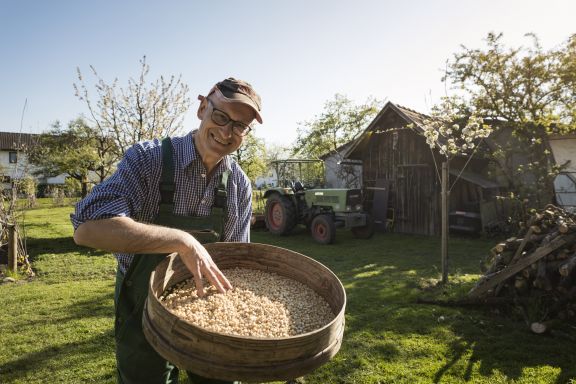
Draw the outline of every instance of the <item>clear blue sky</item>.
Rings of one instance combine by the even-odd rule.
[[[117,78],[122,86],[139,71],[139,60],[145,54],[151,67],[151,80],[161,76],[180,75],[190,88],[193,104],[185,120],[188,129],[196,127],[196,94],[205,94],[216,81],[232,76],[250,81],[262,96],[264,124],[256,128],[256,134],[270,143],[289,144],[295,139],[298,123],[308,120],[321,113],[325,102],[341,92],[359,104],[370,96],[388,100],[424,112],[444,94],[444,84],[440,81],[445,63],[463,44],[469,47],[483,47],[483,40],[490,31],[504,33],[504,41],[509,46],[527,45],[530,41],[523,35],[529,31],[538,34],[544,49],[561,45],[576,29],[576,1],[572,0],[437,0],[405,1],[365,0],[262,0],[162,1],[140,0],[63,1],[0,0],[0,131],[20,132],[22,110],[26,98],[28,102],[22,125],[22,132],[38,133],[48,129],[55,120],[65,123],[87,111],[84,104],[75,97],[72,85],[76,80],[76,67],[88,75],[91,64],[108,83]]]

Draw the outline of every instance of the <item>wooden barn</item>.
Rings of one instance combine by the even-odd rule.
[[[439,175],[442,158],[438,153],[432,151],[420,131],[426,116],[410,109],[388,102],[346,153],[345,157],[352,160],[361,160],[363,168],[362,178],[366,192],[366,205],[373,215],[378,229],[404,233],[432,235],[440,234],[441,214],[440,210],[441,198],[441,188]],[[493,204],[494,198],[500,191],[500,185],[486,177],[489,161],[476,153],[465,168],[465,172],[460,172],[469,158],[454,158],[450,164],[450,230],[460,230],[468,232],[479,232],[492,221],[497,219]]]

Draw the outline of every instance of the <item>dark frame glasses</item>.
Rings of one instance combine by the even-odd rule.
[[[210,104],[212,108],[211,118],[214,123],[219,126],[225,126],[232,123],[232,132],[238,136],[243,137],[249,134],[252,128],[251,126],[246,124],[242,122],[231,119],[229,115],[223,111],[220,110],[215,107],[211,100],[207,96],[206,100],[207,99]]]

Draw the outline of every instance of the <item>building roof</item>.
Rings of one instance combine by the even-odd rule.
[[[486,189],[491,188],[497,188],[504,186],[494,181],[488,179],[477,173],[467,170],[463,171],[455,169],[450,169],[449,172],[451,175],[462,178],[462,179]]]
[[[318,157],[321,158],[319,159],[325,160],[331,156],[336,154],[338,153],[342,154],[346,152],[350,146],[354,145],[355,141],[357,140],[359,136],[357,136],[357,137],[344,144],[333,150]]]
[[[426,115],[413,110],[406,107],[400,106],[388,101],[379,113],[375,117],[361,134],[354,140],[352,145],[344,151],[343,156],[345,158],[349,158],[351,154],[355,152],[357,148],[361,150],[363,145],[365,145],[369,139],[370,135],[366,133],[377,130],[379,122],[383,115],[384,115],[390,111],[394,111],[406,121],[407,125],[413,123],[415,127],[413,128],[422,130],[425,124],[424,121],[430,117]]]
[[[425,121],[431,117],[403,106],[391,104],[410,121],[420,128],[421,128],[425,125]]]
[[[364,148],[368,143],[373,132],[379,132],[380,126],[379,128],[380,121],[385,114],[392,112],[396,114],[406,121],[406,124],[401,127],[397,127],[394,129],[413,129],[422,133],[426,125],[426,121],[431,119],[431,117],[427,115],[403,106],[397,105],[389,101],[376,116],[368,126],[357,138],[350,147],[345,150],[343,154],[343,158],[349,158],[354,159]],[[479,155],[489,149],[480,143],[485,141],[481,140],[479,145],[479,150],[474,151]],[[445,138],[440,135],[438,139],[440,144],[445,144]],[[412,124],[412,128],[407,127]]]
[[[0,132],[0,150],[20,150],[24,148],[33,146],[37,142],[39,135],[37,134],[22,133],[8,132]]]

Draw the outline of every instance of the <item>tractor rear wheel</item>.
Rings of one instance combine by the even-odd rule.
[[[334,221],[331,215],[322,214],[317,216],[313,219],[310,227],[312,236],[317,243],[324,244],[331,244],[335,241],[336,229]]]
[[[286,235],[293,229],[296,224],[296,210],[294,205],[290,199],[277,193],[274,193],[267,198],[265,209],[265,222],[266,226],[271,233],[281,235]]]
[[[361,239],[368,239],[372,237],[374,233],[375,229],[374,228],[374,221],[372,216],[368,214],[366,216],[366,224],[363,226],[355,227],[351,228],[351,231],[354,237]]]

